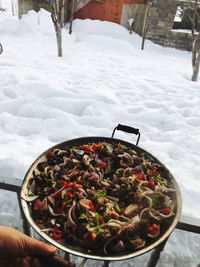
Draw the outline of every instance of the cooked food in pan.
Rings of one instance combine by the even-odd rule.
[[[90,143],[72,147],[66,146],[59,148],[55,148],[41,159],[37,166],[33,171],[29,181],[28,194],[23,198],[30,203],[32,217],[41,229],[58,242],[64,240],[68,243],[83,247],[87,251],[98,251],[102,254],[111,255],[125,251],[133,251],[143,247],[153,240],[158,239],[164,232],[167,228],[176,212],[174,199],[175,197],[175,191],[167,178],[163,166],[157,163],[148,155],[144,153],[140,153],[120,143],[98,142],[100,143]]]

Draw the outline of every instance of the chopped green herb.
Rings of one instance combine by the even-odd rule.
[[[32,197],[36,195],[33,193],[28,194],[29,197]]]
[[[137,152],[135,150],[131,150],[134,155],[137,155]]]
[[[72,202],[72,199],[68,200],[67,199],[66,204],[68,204]]]
[[[96,235],[97,237],[103,234],[104,232],[104,231],[99,225],[98,227],[98,231]]]
[[[110,218],[109,214],[105,212],[103,217],[105,222],[108,222]]]
[[[80,219],[86,219],[87,217],[87,215],[83,213],[77,218]]]
[[[114,209],[118,214],[121,214],[121,210],[119,206],[120,205],[116,205],[115,204]]]
[[[99,224],[100,214],[97,212],[96,211],[95,216],[97,223],[97,227]]]
[[[163,182],[162,178],[159,173],[155,178],[157,182],[159,182],[161,185]]]
[[[127,190],[130,191],[132,190],[132,186],[129,184],[128,183]]]
[[[95,199],[98,199],[100,197],[106,197],[106,193],[105,192],[100,194],[99,193],[96,197],[95,195]]]
[[[91,227],[95,227],[96,226],[94,222],[90,222],[89,225]]]
[[[144,163],[142,163],[141,166],[142,169],[144,169],[148,166]]]

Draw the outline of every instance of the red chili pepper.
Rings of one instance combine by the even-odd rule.
[[[76,227],[72,227],[72,232],[75,233],[76,229]]]
[[[84,146],[83,148],[85,152],[85,153],[89,154],[90,153],[90,149],[89,146]]]
[[[112,210],[111,215],[113,215],[115,217],[119,218],[121,216],[119,214],[113,211]]]
[[[63,207],[66,206],[66,202],[63,202],[62,205]]]
[[[34,210],[36,210],[36,211],[40,209],[41,207],[41,201],[40,203],[39,199],[37,199],[34,205]]]
[[[157,172],[157,170],[155,169],[153,169],[153,173],[156,174]]]
[[[53,156],[53,152],[49,152],[49,157],[52,157]]]
[[[95,211],[95,209],[91,201],[88,203],[88,204],[92,211]]]
[[[95,206],[95,210],[98,210],[99,206],[99,204],[96,204]]]
[[[148,168],[146,171],[146,174],[150,174],[151,172],[150,168],[149,170]]]
[[[91,238],[93,242],[96,238],[96,234],[95,233],[91,233]]]
[[[74,181],[73,184],[73,188],[75,191],[76,187],[76,181]]]
[[[71,187],[71,185],[63,180],[60,180],[59,183],[60,184],[66,187]]]
[[[44,223],[44,219],[40,220],[39,219],[35,221],[36,224],[40,224]]]
[[[158,231],[160,228],[160,226],[155,224],[153,224],[153,225],[148,227],[147,230],[150,234],[155,235]]]
[[[68,192],[68,196],[70,200],[71,199],[75,196],[70,192]]]
[[[103,169],[105,166],[106,168],[106,163],[104,162],[98,166],[100,167],[98,168]]]
[[[152,233],[153,231],[153,227],[151,226],[150,225],[147,229],[148,232]]]
[[[59,239],[63,236],[62,233],[57,234],[56,232],[53,232],[52,237],[55,239]]]
[[[56,230],[60,227],[58,225],[55,225],[54,230]]]
[[[104,222],[103,216],[101,215],[99,219],[100,224],[103,224]]]
[[[94,143],[92,147],[92,148],[95,152],[98,148],[97,144]]]
[[[101,152],[102,148],[101,144],[98,144],[98,150],[100,150]]]
[[[89,236],[89,234],[91,233],[87,232],[83,235],[83,239],[86,240]]]
[[[135,174],[135,176],[139,179],[143,179],[144,177],[144,176],[139,174]]]
[[[171,212],[171,210],[167,208],[164,208],[162,212],[163,212],[164,215],[169,215]]]
[[[64,186],[68,188],[72,186],[67,182],[64,182]]]
[[[152,225],[154,230],[159,230],[160,229],[159,225],[155,224]]]
[[[153,180],[149,180],[148,183],[150,185],[155,186],[156,185],[154,181]]]

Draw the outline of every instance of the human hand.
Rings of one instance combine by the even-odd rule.
[[[18,267],[40,267],[44,266],[40,260],[40,256],[50,256],[56,253],[56,248],[45,243],[30,237],[12,228],[5,226],[0,226],[0,267],[12,267],[10,266]]]

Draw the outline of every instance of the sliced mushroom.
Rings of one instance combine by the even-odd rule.
[[[124,214],[128,216],[132,216],[135,212],[136,211],[138,210],[139,206],[136,204],[131,204],[125,209]]]
[[[83,163],[87,166],[91,165],[90,164],[89,157],[86,153],[83,157]]]
[[[146,241],[140,238],[136,238],[138,239],[131,240],[129,241],[131,245],[131,246],[133,249],[137,249],[141,248],[145,246]]]

